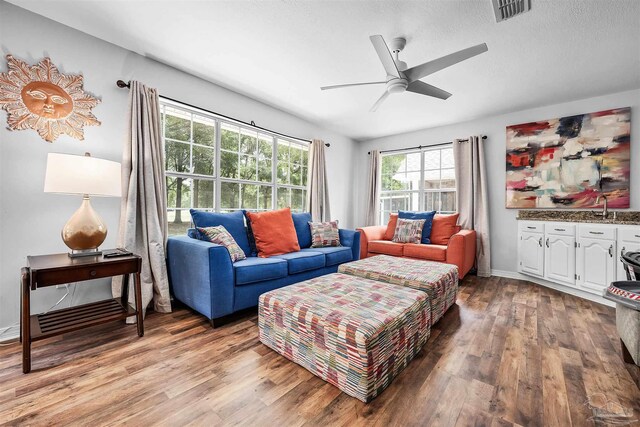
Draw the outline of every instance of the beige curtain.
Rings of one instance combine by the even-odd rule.
[[[379,210],[380,202],[379,198],[380,194],[380,170],[381,166],[380,161],[380,155],[378,150],[372,150],[370,153],[370,161],[367,188],[367,201],[366,210],[367,208],[366,225],[369,226],[378,225],[380,220],[379,215]]]
[[[143,311],[153,301],[154,310],[160,312],[171,312],[168,278],[165,260],[165,250],[167,231],[165,178],[164,173],[164,150],[162,138],[158,91],[132,80],[129,95],[130,125],[129,138],[125,141],[122,163],[122,196],[118,245],[141,256],[142,260],[141,281]],[[116,297],[121,295],[122,282],[119,277],[112,282],[112,292]],[[134,305],[133,281],[130,281],[129,304]]]
[[[328,183],[326,170],[325,151],[325,145],[324,140],[314,139],[310,147],[309,158],[308,181],[307,204],[308,209],[312,216],[313,221],[331,221]]]
[[[455,140],[453,146],[455,165],[456,191],[456,198],[459,215],[459,223],[463,228],[475,230],[477,234],[476,255],[476,267],[478,276],[487,277],[491,276],[489,219],[487,185],[483,144],[481,136],[472,136],[465,140]]]

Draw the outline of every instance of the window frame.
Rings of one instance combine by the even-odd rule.
[[[386,224],[385,213],[393,213],[393,210],[385,211],[384,206],[385,196],[389,196],[386,200],[391,200],[404,196],[410,197],[418,193],[417,210],[426,211],[427,193],[438,193],[438,209],[432,209],[439,213],[449,214],[456,211],[442,211],[442,193],[452,193],[456,197],[455,183],[453,187],[425,188],[425,176],[427,171],[439,171],[439,181],[441,186],[442,174],[443,170],[454,169],[454,183],[455,181],[455,165],[451,168],[442,168],[442,151],[454,148],[452,143],[444,145],[427,146],[416,149],[410,149],[385,153],[381,153],[381,165],[385,157],[397,155],[407,155],[418,153],[420,154],[420,177],[418,185],[418,189],[388,190],[380,189],[378,204],[379,206],[379,223],[382,225]],[[438,151],[440,156],[439,169],[427,169],[425,163],[425,153],[433,151]],[[409,173],[418,171],[407,171],[405,166],[405,170],[396,173]],[[382,183],[381,174],[380,181]]]
[[[161,98],[160,103],[160,108],[162,120],[162,139],[163,159],[166,163],[166,142],[189,144],[189,171],[194,171],[194,147],[202,147],[213,149],[214,160],[213,165],[213,174],[209,175],[190,172],[180,172],[165,170],[165,181],[169,178],[181,178],[190,180],[190,194],[189,207],[185,208],[166,206],[167,216],[171,212],[179,210],[183,212],[193,209],[215,212],[225,212],[243,209],[254,211],[263,211],[277,209],[278,205],[277,193],[279,188],[289,188],[289,206],[293,212],[301,212],[307,209],[308,177],[301,177],[301,185],[290,184],[279,184],[277,174],[279,141],[285,142],[290,146],[295,146],[300,149],[307,152],[307,165],[302,165],[301,174],[308,170],[308,153],[310,144],[260,129],[253,129],[246,124],[222,117],[204,110]],[[242,135],[243,131],[255,133],[256,143],[256,149],[253,155],[248,155],[256,159],[256,173],[255,180],[241,178],[240,171],[241,156],[246,154],[241,151],[240,145],[235,153],[238,157],[238,171],[237,178],[223,177],[220,166],[222,152],[233,152],[222,148],[222,132],[224,124],[238,129],[238,135]],[[182,141],[166,137],[166,107],[180,111],[190,116],[190,134],[189,141]],[[202,145],[193,142],[193,130],[194,116],[199,116],[214,121],[214,139],[213,146]],[[213,181],[213,207],[209,208],[194,207],[195,202],[193,196],[194,180],[202,180]],[[259,142],[262,137],[268,137],[271,145],[271,181],[259,181]],[[222,183],[231,183],[239,185],[238,198],[238,207],[228,208],[222,208]],[[246,208],[242,206],[242,185],[257,185],[256,202],[257,208]],[[259,197],[260,186],[271,187],[271,199],[270,208],[259,208]],[[302,191],[302,209],[293,209],[291,195],[293,189]],[[289,169],[292,162],[289,158],[288,165]],[[168,188],[164,195],[168,199]]]

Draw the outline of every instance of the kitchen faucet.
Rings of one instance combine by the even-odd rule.
[[[609,215],[608,209],[607,198],[606,196],[602,194],[603,195],[598,195],[596,200],[596,204],[600,202],[600,198],[602,197],[604,201],[603,205],[603,209],[602,212],[594,211],[593,210],[593,214],[597,215],[602,217],[602,219],[607,219]]]

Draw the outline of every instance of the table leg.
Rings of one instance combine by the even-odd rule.
[[[31,346],[30,323],[30,270],[27,268],[23,268],[21,276],[21,333],[22,345],[23,367],[23,373],[29,373],[31,369]]]
[[[138,336],[139,335],[140,337],[144,336],[143,313],[142,310],[141,282],[140,278],[140,274],[138,271],[135,275],[134,283],[135,293],[135,300],[137,315],[136,314]]]
[[[130,274],[124,274],[123,277],[121,293],[121,300],[122,306],[126,309],[128,309],[129,304],[128,303],[128,296],[129,286]]]

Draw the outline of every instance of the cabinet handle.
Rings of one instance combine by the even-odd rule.
[[[546,247],[549,248],[549,238],[547,238],[546,241]]]
[[[542,241],[543,240],[541,236],[539,239],[539,246],[541,247],[543,246]]]
[[[613,245],[610,245],[609,249],[608,250],[610,257],[614,258],[613,257]]]
[[[601,235],[605,233],[603,232],[601,232],[591,231],[588,233],[596,235]]]
[[[532,226],[527,226],[528,229],[535,229],[538,227]]]
[[[563,232],[567,230],[566,229],[562,229],[556,228],[555,231],[559,231]]]
[[[626,247],[622,247],[621,252],[621,257],[623,256],[626,249]]]
[[[640,235],[636,234],[635,236],[636,238],[640,238]]]

